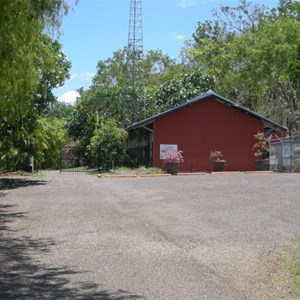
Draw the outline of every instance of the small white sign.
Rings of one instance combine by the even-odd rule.
[[[170,150],[178,151],[178,145],[174,144],[160,144],[160,159],[164,159],[165,155],[166,152]]]
[[[31,166],[31,168],[34,164],[34,158],[35,157],[31,156],[29,158],[29,166]]]

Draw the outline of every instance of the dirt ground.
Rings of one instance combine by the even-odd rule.
[[[297,242],[300,232],[300,174],[236,174],[110,179],[78,173],[47,172],[43,176],[25,177],[20,174],[0,178],[0,299],[7,299],[211,299],[299,299],[295,293],[291,276],[285,266],[286,262],[300,251]]]

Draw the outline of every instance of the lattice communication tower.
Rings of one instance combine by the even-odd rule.
[[[127,57],[126,61],[127,71],[126,83],[127,97],[125,107],[125,111],[130,122],[136,121],[143,116],[144,107],[143,105],[144,79],[143,81],[144,75],[143,68],[141,63],[143,59],[143,32],[142,9],[142,0],[131,0],[130,3],[129,29],[128,38]]]

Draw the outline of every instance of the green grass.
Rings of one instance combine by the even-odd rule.
[[[270,250],[267,254],[261,257],[257,266],[255,274],[250,281],[251,285],[253,286],[253,290],[258,292],[258,294],[269,295],[269,299],[300,299],[300,238],[297,237],[292,243],[284,247]]]
[[[112,170],[109,172],[102,172],[104,173],[125,174],[164,174],[164,171],[158,168],[147,168],[143,166],[141,166],[138,168],[119,167],[118,167],[113,170]]]
[[[117,173],[122,173],[120,174],[125,173],[143,174],[161,174],[165,173],[160,169],[156,168],[147,168],[143,166],[138,167],[140,168],[133,168],[123,167],[119,167],[114,170]]]
[[[288,262],[286,265],[287,268],[290,272],[293,278],[294,287],[296,295],[299,296],[300,296],[300,238],[297,238],[296,243],[296,245],[291,246],[288,251],[291,253],[292,253],[292,257]]]
[[[300,296],[300,254],[298,257],[289,262],[287,266],[293,277],[293,279],[295,291],[298,296]]]
[[[164,172],[164,171],[158,168],[152,168],[140,167],[136,170],[138,170],[137,172],[141,174],[163,174]]]

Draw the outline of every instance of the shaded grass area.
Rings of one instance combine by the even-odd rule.
[[[163,174],[166,173],[162,170],[158,168],[154,168],[150,167],[149,168],[143,167],[136,168],[118,167],[120,168],[116,168],[115,171],[117,173],[127,173],[144,174]]]
[[[128,174],[133,175],[146,175],[165,174],[165,173],[162,169],[149,167],[149,168],[144,167],[134,168],[122,167],[118,167],[113,170],[100,172],[101,175],[124,175]],[[92,175],[99,174],[99,171],[89,171],[88,174]]]
[[[77,166],[79,167],[74,167],[62,168],[59,170],[57,171],[66,172],[95,172],[97,171],[96,168],[91,168],[87,166]]]

